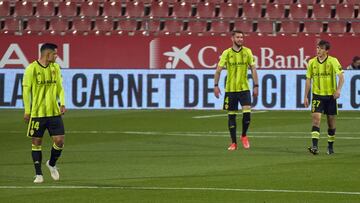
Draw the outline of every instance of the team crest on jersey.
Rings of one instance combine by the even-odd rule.
[[[30,134],[31,136],[34,135],[34,130],[30,130]]]

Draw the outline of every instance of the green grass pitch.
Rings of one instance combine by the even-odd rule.
[[[31,159],[31,140],[25,136],[26,126],[22,118],[23,110],[4,110],[0,111],[0,134],[1,138],[0,157],[0,202],[152,202],[156,203],[181,202],[287,202],[360,202],[360,121],[359,112],[341,112],[337,119],[337,135],[335,143],[335,155],[326,155],[327,129],[325,117],[323,116],[321,128],[320,154],[316,156],[309,154],[306,149],[310,144],[311,112],[285,111],[254,111],[249,132],[251,147],[248,151],[241,148],[233,153],[226,150],[230,140],[227,130],[227,118],[223,111],[171,110],[69,110],[64,117],[65,127],[67,132],[64,151],[58,163],[61,179],[58,183],[52,180],[44,163],[48,159],[51,145],[49,137],[46,132],[43,145],[43,167],[45,182],[37,185],[33,184],[34,171]],[[241,115],[238,115],[238,131],[241,131]]]

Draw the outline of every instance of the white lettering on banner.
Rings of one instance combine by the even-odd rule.
[[[204,60],[204,54],[205,50],[210,49],[214,51],[215,53],[217,52],[217,48],[213,46],[206,46],[202,48],[201,48],[198,54],[198,59],[201,66],[207,68],[216,68],[216,65],[218,64],[215,63],[211,65],[206,64]]]
[[[85,70],[68,69],[62,71],[66,102],[68,108],[83,109],[174,109],[222,109],[223,98],[216,99],[213,94],[213,78],[214,70],[102,70],[100,74],[98,70]],[[280,71],[268,70],[259,70],[259,94],[258,98],[252,98],[253,109],[264,110],[310,110],[303,107],[303,102],[305,83],[306,79],[304,70],[284,70]],[[20,69],[0,69],[0,108],[23,108],[21,89],[22,77],[24,70]],[[340,110],[359,110],[360,106],[360,76],[357,71],[346,71],[346,79],[338,102]],[[218,85],[223,91],[226,72],[223,73]]]
[[[21,65],[22,67],[26,67],[30,64],[29,63],[27,59],[21,49],[19,45],[15,43],[12,43],[6,51],[1,60],[0,61],[0,68],[6,67],[4,66],[7,65]],[[16,59],[11,59],[11,57],[13,53],[15,53],[17,57]]]
[[[64,43],[63,46],[63,55],[62,60],[60,57],[58,52],[58,56],[55,62],[59,64],[61,68],[69,68],[70,64],[69,65],[70,57],[70,53],[69,49],[70,45],[68,43]],[[40,49],[43,44],[39,44],[38,47],[38,55],[40,56],[41,54]]]
[[[189,49],[190,49],[191,45],[192,44],[189,44],[187,45],[181,49],[177,48],[179,47],[172,46],[172,52],[165,52],[164,54],[165,56],[169,56],[168,60],[170,61],[166,63],[166,69],[175,69],[178,64],[179,61],[182,61],[186,64],[191,68],[194,68],[193,62],[191,61],[190,57],[186,54]]]

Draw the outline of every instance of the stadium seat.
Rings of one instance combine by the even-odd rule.
[[[104,2],[103,13],[102,15],[107,18],[108,17],[120,17],[121,15],[121,3],[115,2]]]
[[[95,25],[94,30],[95,34],[112,34],[114,31],[114,25],[112,20],[106,19],[98,19],[95,21]]]
[[[134,20],[121,20],[118,22],[118,26],[117,30],[122,31],[122,33],[129,33],[127,34],[132,35],[136,33],[137,29],[138,21]]]
[[[158,20],[150,20],[148,21],[143,21],[142,24],[141,31],[143,31],[143,34],[146,35],[157,33],[159,32],[161,27],[160,28],[161,22]]]
[[[323,32],[323,24],[321,22],[313,21],[305,21],[304,24],[304,33],[309,34],[319,34]]]
[[[33,14],[33,7],[32,3],[24,1],[24,2],[17,1],[19,2],[15,2],[14,12],[14,16],[18,16],[25,17],[32,16]]]
[[[265,4],[269,3],[269,0],[250,0],[249,3],[261,4]]]
[[[9,19],[5,19],[4,24],[4,28],[2,30],[3,33],[8,34],[13,34],[17,32],[21,32],[22,26],[21,20],[20,20],[13,18],[7,18]]]
[[[181,33],[183,30],[183,22],[178,20],[168,20],[170,21],[166,21],[164,26],[163,33],[164,34],[168,35],[169,34],[177,34],[177,35]]]
[[[353,5],[360,5],[360,0],[344,0],[345,2],[345,3]]]
[[[234,29],[232,30],[239,30],[245,33],[252,33],[253,31],[253,25],[251,21],[236,21],[234,24]]]
[[[216,4],[219,4],[224,3],[224,0],[205,0],[205,2]],[[230,0],[227,1],[229,2]]]
[[[351,26],[352,33],[359,35],[360,33],[360,22],[353,22],[352,21]]]
[[[95,17],[99,15],[99,3],[95,2],[93,2],[89,1],[89,2],[81,4],[80,11],[81,9],[80,16],[89,17]]]
[[[91,30],[91,21],[87,19],[74,19],[72,23],[72,27],[70,31],[74,34],[88,34]]]
[[[324,4],[317,4],[313,5],[313,11],[312,18],[317,19],[326,19],[331,18],[331,9],[330,5]]]
[[[339,4],[339,0],[323,0],[319,3],[330,5],[335,5]]]
[[[267,4],[266,7],[266,14],[265,16],[270,19],[279,19],[284,18],[285,13],[285,9],[284,5],[280,4]]]
[[[183,2],[191,4],[196,4],[201,2],[201,0],[181,0],[181,2]]]
[[[226,3],[222,3],[221,5],[220,3],[219,17],[222,18],[237,18],[239,15],[239,7],[236,5]]]
[[[9,16],[10,14],[10,6],[8,1],[0,1],[0,16]]]
[[[270,21],[259,21],[257,25],[257,29],[256,32],[260,34],[273,34],[275,30],[274,27],[274,22]]]
[[[192,8],[190,4],[182,3],[178,3],[174,4],[173,8],[173,12],[172,16],[175,18],[187,18],[191,17],[192,12]]]
[[[351,19],[355,17],[354,6],[349,4],[340,4],[336,5],[336,18],[339,19]]]
[[[249,3],[245,3],[247,4],[243,4],[243,7],[242,12],[243,10],[242,17],[245,19],[256,19],[261,18],[261,5],[257,4]]]
[[[76,3],[72,2],[60,2],[58,8],[59,9],[58,14],[59,17],[72,17],[77,16],[77,8]]]
[[[300,24],[298,21],[283,21],[281,24],[281,28],[279,32],[279,33],[287,35],[296,34],[299,32]]]
[[[318,3],[317,2],[317,0],[297,0],[297,3],[299,4],[306,5],[310,5]]]
[[[272,3],[279,4],[288,5],[293,4],[294,1],[292,0],[274,0],[274,2]]]
[[[187,31],[189,35],[205,35],[203,34],[207,32],[207,22],[205,21],[189,21],[188,24]]]
[[[228,21],[214,21],[211,23],[211,27],[210,29],[211,35],[216,35],[221,34],[219,35],[225,36],[230,34],[230,28],[229,24],[230,25]]]
[[[168,4],[174,4],[178,2],[178,0],[162,0],[162,2],[164,2]]]
[[[44,32],[46,29],[46,21],[45,19],[33,18],[31,19],[29,19],[27,23],[27,27],[23,30],[27,32],[25,33],[32,34],[38,34]]]
[[[163,2],[152,2],[150,9],[150,15],[149,13],[150,18],[167,17],[169,16],[169,7],[167,3]]]
[[[198,4],[197,5],[197,10],[196,17],[199,18],[214,18],[215,16],[215,4],[211,3],[200,3]]]
[[[54,16],[55,12],[55,9],[54,2],[45,2],[43,3],[38,3],[36,9],[36,14],[34,14],[38,17],[45,17]]]
[[[332,34],[334,34],[343,35],[347,33],[347,26],[346,22],[336,21],[334,22],[329,22],[328,25],[327,33]]]
[[[144,4],[142,2],[138,2],[136,1],[134,2],[127,2],[126,5],[126,9],[125,16],[129,18],[138,17],[143,17],[145,13],[144,14],[145,9],[144,8]]]
[[[50,20],[50,25],[49,30],[51,33],[52,34],[63,34],[67,32],[68,32],[69,26],[68,20],[60,18],[55,18]]]
[[[238,5],[242,4],[247,3],[247,0],[227,0],[227,3],[230,3],[234,5]]]
[[[291,4],[290,7],[289,17],[293,19],[303,19],[307,18],[308,14],[308,11],[307,6],[300,4]]]

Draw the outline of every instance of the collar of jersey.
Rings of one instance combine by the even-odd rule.
[[[37,59],[36,61],[38,64],[39,65],[43,68],[47,68],[50,64],[50,62],[46,67],[41,64]]]
[[[328,59],[329,55],[327,55],[325,59],[325,61],[324,59],[321,63],[320,61],[318,57],[317,56],[317,61],[321,64],[322,64]]]
[[[239,53],[243,48],[241,45],[241,49],[240,47],[239,51],[234,50],[233,47],[231,47],[232,51],[237,52],[235,53]]]

